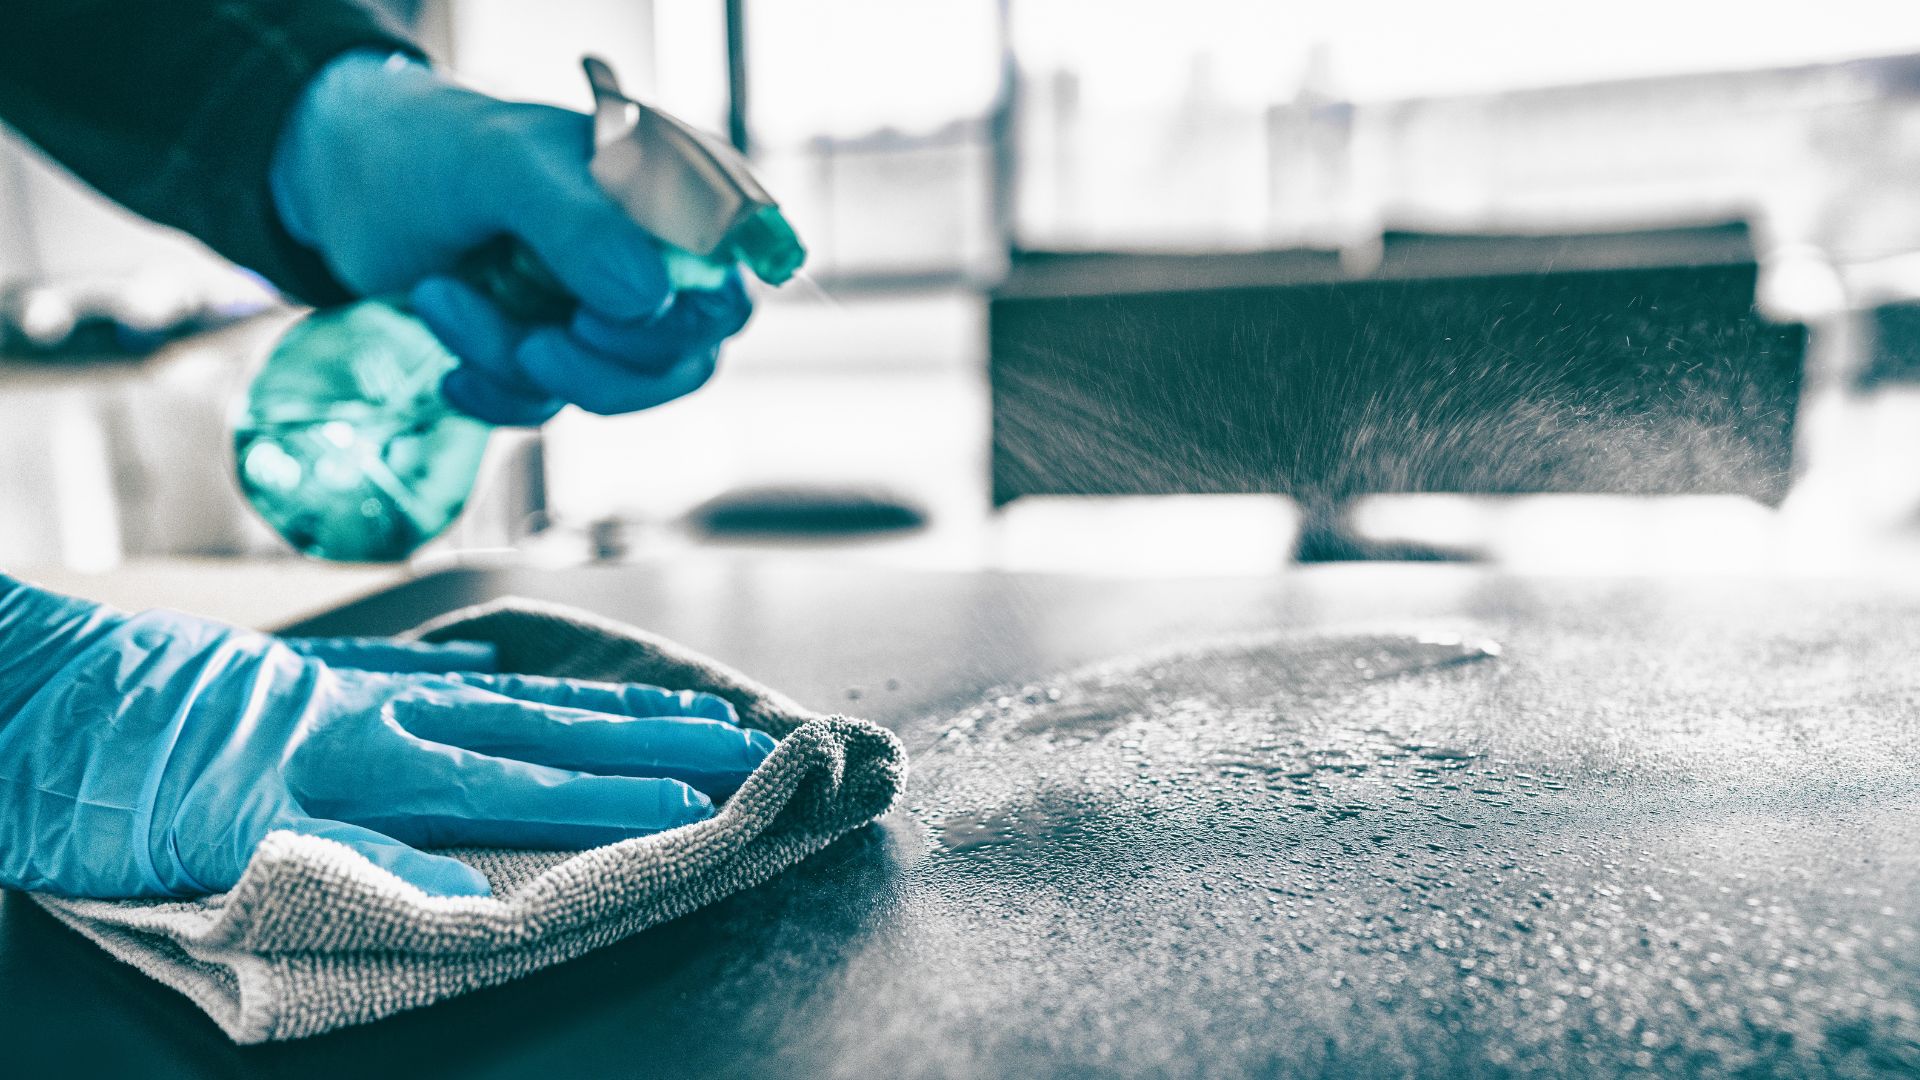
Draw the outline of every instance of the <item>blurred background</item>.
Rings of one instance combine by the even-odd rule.
[[[497,436],[479,502],[416,562],[638,560],[711,548],[808,549],[916,566],[1180,575],[1278,571],[1294,561],[1471,559],[1575,571],[1803,569],[1816,574],[1920,547],[1920,13],[1898,1],[1777,5],[1631,0],[1594,4],[1061,0],[546,0],[396,0],[385,7],[462,79],[498,95],[586,108],[578,56],[605,55],[633,92],[743,145],[809,245],[812,282],[767,293],[712,384],[690,399],[628,418],[565,414],[541,432]],[[327,569],[296,560],[234,494],[227,417],[248,365],[296,313],[253,277],[101,200],[11,137],[0,137],[0,565],[57,583],[102,572],[163,584],[177,568],[217,561],[241,584],[231,614],[296,580],[310,600],[396,571]]]

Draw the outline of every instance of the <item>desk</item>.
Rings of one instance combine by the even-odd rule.
[[[1920,585],[1873,582],[1535,579],[1461,566],[1324,567],[1261,578],[1130,582],[985,573],[921,574],[785,558],[566,570],[460,570],[423,578],[306,621],[299,632],[387,633],[462,604],[510,593],[570,603],[638,623],[710,652],[818,707],[862,713],[899,731],[917,758],[910,805],[940,805],[951,717],[987,692],[1113,655],[1234,631],[1393,626],[1491,633],[1507,646],[1499,661],[1377,685],[1375,704],[1539,788],[1531,817],[1509,819],[1466,783],[1431,788],[1401,816],[1324,825],[1281,810],[1228,835],[1206,831],[1210,813],[1235,815],[1236,788],[1218,778],[1145,777],[1188,808],[1151,823],[1117,816],[1026,859],[942,849],[940,824],[901,810],[762,887],[523,982],[298,1044],[234,1049],[190,1006],[9,895],[0,907],[0,1023],[14,1075],[526,1077],[808,1075],[1611,1075],[1617,1072],[1912,1075],[1920,1063]],[[1029,767],[1048,741],[1009,743],[1008,769]],[[1353,704],[1345,691],[1327,696],[1327,716]],[[1303,739],[1326,718],[1301,709]]]

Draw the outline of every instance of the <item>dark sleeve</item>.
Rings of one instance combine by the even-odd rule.
[[[330,58],[360,46],[418,53],[418,49],[351,0],[0,0],[0,118],[97,190],[146,217],[189,232],[226,257],[256,271],[293,296],[320,304],[349,297],[314,254],[287,235],[272,204],[267,175],[278,132],[306,83]]]

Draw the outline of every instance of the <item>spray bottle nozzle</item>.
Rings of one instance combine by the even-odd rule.
[[[738,261],[745,263],[757,276],[770,285],[782,285],[799,270],[805,258],[805,251],[793,229],[776,207],[768,206],[759,209],[742,219],[729,234],[729,243]]]
[[[789,279],[805,260],[805,249],[774,201],[752,174],[746,161],[732,146],[622,92],[609,66],[590,56],[582,62],[595,95],[593,174],[599,184],[638,224],[666,242],[721,267],[741,262],[767,283],[777,285]]]

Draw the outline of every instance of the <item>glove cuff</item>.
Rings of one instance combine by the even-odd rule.
[[[320,305],[349,299],[349,293],[313,250],[290,235],[277,214],[270,176],[278,144],[312,79],[338,56],[351,50],[415,51],[416,47],[357,4],[291,4],[277,5],[234,5],[217,21],[223,31],[252,42],[243,61],[234,64],[219,93],[210,96],[191,126],[189,143],[175,150],[176,159],[214,163],[208,173],[185,171],[184,182],[197,186],[190,204],[204,208],[185,221],[175,221],[236,262],[258,272],[289,294]]]
[[[341,53],[313,76],[289,112],[273,150],[267,176],[273,206],[287,234],[312,253],[322,248],[319,226],[328,192],[314,188],[315,178],[325,173],[313,165],[345,142],[337,128],[342,123],[368,123],[367,103],[389,92],[396,73],[414,69],[430,78],[430,69],[414,54],[387,48],[360,48]]]
[[[0,575],[0,728],[4,728],[28,700],[87,648],[123,624],[129,617],[124,613],[103,605],[42,590],[11,577]]]

